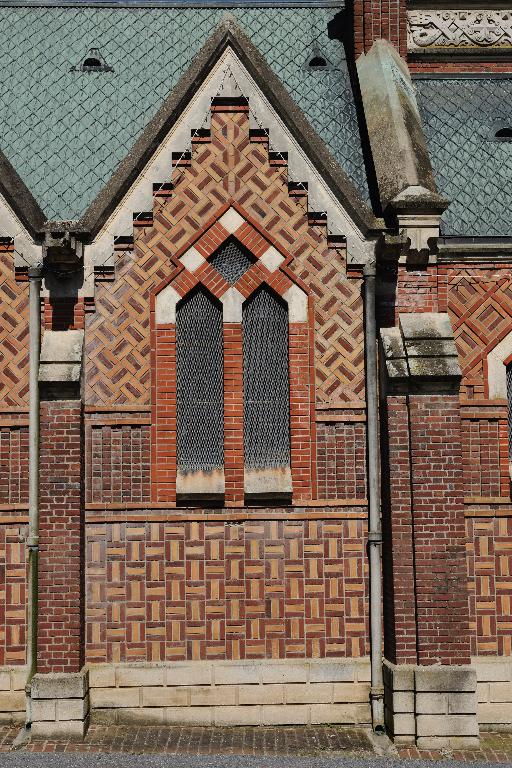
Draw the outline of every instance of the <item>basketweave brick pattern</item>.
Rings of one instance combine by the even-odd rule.
[[[467,529],[467,556],[470,604],[471,650],[473,655],[512,656],[512,517],[497,518],[471,518],[466,521]]]
[[[363,520],[322,521],[247,521],[243,523],[188,522],[166,523],[124,523],[87,527],[87,568],[86,658],[88,662],[148,661],[198,659],[307,658],[336,656],[359,657],[367,654],[367,568],[365,554],[365,524]]]
[[[18,525],[0,525],[0,665],[16,665],[25,663],[26,627],[26,614],[25,610],[26,592],[26,565],[25,554],[26,548],[23,539],[23,529]]]
[[[83,664],[83,646],[81,639],[83,624],[83,596],[82,592],[83,550],[81,538],[82,524],[81,512],[82,504],[81,479],[82,451],[81,403],[76,401],[46,401],[41,404],[40,491],[39,566],[38,672],[52,672],[78,672]]]
[[[0,248],[0,305],[2,309],[2,321],[0,325],[0,360],[9,361],[9,365],[0,365],[0,403],[7,406],[28,406],[28,282],[16,282],[15,277],[13,258],[13,250]]]
[[[107,425],[89,423],[86,434],[87,468],[86,503],[104,503],[149,501],[151,496],[150,476],[151,468],[150,425],[123,424],[124,416],[118,416],[118,422]]]
[[[158,283],[173,276],[175,268],[170,258],[199,231],[221,206],[231,201],[239,204],[281,248],[292,255],[291,270],[307,284],[315,298],[315,359],[318,399],[323,402],[360,400],[364,395],[363,327],[359,280],[345,278],[345,250],[328,247],[326,224],[309,224],[307,213],[307,196],[294,196],[289,194],[287,166],[270,163],[267,142],[250,140],[247,112],[213,112],[210,142],[193,143],[191,161],[173,169],[173,195],[155,201],[152,225],[135,227],[135,250],[122,252],[117,259],[115,281],[98,283],[96,290],[96,312],[86,316],[86,397],[88,403],[110,405],[125,403],[149,404],[150,400],[150,349],[149,294]]]
[[[365,427],[364,423],[342,423],[318,423],[317,428],[317,473],[318,481],[317,492],[318,498],[331,499],[348,499],[365,498],[366,490],[366,468]]]
[[[0,426],[0,504],[28,504],[28,428],[24,426],[14,426],[4,427]],[[15,425],[17,414],[9,414],[9,421]]]

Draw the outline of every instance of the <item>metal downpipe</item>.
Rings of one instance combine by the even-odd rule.
[[[26,726],[30,726],[32,720],[31,705],[31,681],[37,670],[38,583],[38,559],[39,549],[38,545],[39,525],[39,455],[40,431],[39,368],[41,340],[40,300],[42,271],[40,267],[30,267],[28,271],[29,279],[29,524],[27,541],[28,569],[27,624],[27,668],[26,693],[27,701]]]
[[[370,626],[371,648],[371,688],[370,693],[373,731],[384,731],[384,697],[382,651],[382,592],[381,569],[381,548],[382,542],[379,453],[377,343],[376,330],[376,262],[372,259],[366,266],[364,272],[365,353],[366,379],[367,428],[368,470],[369,527],[368,541],[370,576]]]

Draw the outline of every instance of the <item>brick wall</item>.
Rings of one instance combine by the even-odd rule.
[[[246,511],[244,521],[225,522],[221,513],[217,522],[126,522],[87,525],[87,580],[88,586],[86,656],[88,662],[150,661],[200,659],[359,657],[367,654],[367,573],[364,514],[356,519],[310,520],[253,520]]]
[[[84,299],[75,297],[63,297],[61,298],[46,298],[43,303],[43,317],[44,327],[49,330],[60,331],[80,329],[84,329]]]
[[[354,0],[353,4],[355,45],[356,55],[369,51],[375,40],[382,38],[390,41],[405,59],[407,52],[406,7],[406,0]]]
[[[26,626],[26,615],[25,611],[26,595],[26,564],[24,536],[24,525],[14,522],[0,524],[0,666],[18,665],[25,664]]]
[[[366,495],[366,453],[364,416],[360,422],[318,422],[317,427],[317,492],[318,498],[331,499],[364,499]],[[348,417],[339,417],[343,419]]]
[[[81,403],[74,401],[50,401],[41,403],[40,496],[40,522],[38,672],[76,672],[83,665],[83,650],[81,640],[83,621],[83,590],[82,507],[82,430]]]

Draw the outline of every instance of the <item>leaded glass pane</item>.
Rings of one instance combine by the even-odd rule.
[[[176,320],[177,413],[177,464],[180,471],[209,471],[222,467],[224,462],[223,441],[223,341],[222,308],[202,288],[187,296],[178,306]]]
[[[286,305],[267,288],[263,287],[246,302],[243,309],[244,398],[244,435],[245,467],[252,469],[287,466],[290,462],[288,346],[288,314]]]
[[[231,238],[226,241],[212,257],[209,262],[222,276],[230,285],[234,285],[245,273],[255,261],[251,253],[235,239]]]

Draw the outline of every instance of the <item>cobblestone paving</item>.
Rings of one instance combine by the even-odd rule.
[[[17,752],[48,752],[156,754],[183,755],[234,755],[275,757],[280,756],[304,756],[377,758],[382,757],[393,758],[398,761],[410,759],[512,764],[512,734],[483,733],[479,750],[458,750],[426,751],[411,747],[394,748],[384,737],[373,737],[369,731],[363,728],[327,726],[305,727],[244,727],[234,728],[113,726],[91,725],[84,742],[36,740],[18,747]],[[0,752],[6,753],[12,751],[12,744],[19,732],[19,727],[0,727]]]

